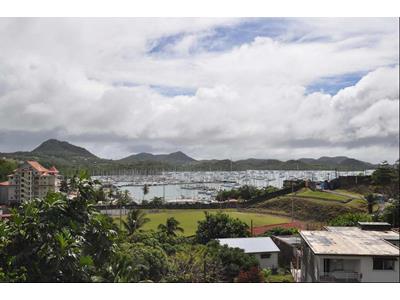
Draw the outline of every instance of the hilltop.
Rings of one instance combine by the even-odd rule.
[[[168,154],[160,154],[142,153],[131,155],[118,161],[118,162],[123,163],[131,163],[141,161],[157,161],[166,163],[177,164],[187,164],[195,162],[196,160],[190,157],[184,153],[180,151],[176,152],[175,152]]]
[[[36,160],[46,166],[56,165],[60,170],[65,172],[83,168],[90,170],[106,170],[129,169],[156,170],[190,170],[192,171],[251,170],[357,170],[374,169],[376,166],[372,164],[344,156],[328,157],[324,156],[317,159],[309,158],[304,158],[297,160],[293,160],[283,161],[275,159],[260,159],[252,158],[234,161],[226,159],[197,160],[180,151],[167,154],[160,154],[144,153],[133,154],[121,159],[115,160],[104,159],[98,157],[82,147],[74,145],[66,141],[61,141],[54,139],[49,139],[31,151],[7,153],[0,153],[0,157],[18,160]]]
[[[71,144],[65,141],[59,141],[55,139],[49,139],[41,144],[30,153],[42,156],[47,156],[70,157],[76,157],[99,158],[84,148],[77,146]]]

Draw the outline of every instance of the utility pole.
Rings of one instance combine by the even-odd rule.
[[[294,221],[294,200],[293,196],[295,195],[292,195],[291,207],[291,212],[292,224]],[[292,180],[292,194],[294,193],[294,184]]]

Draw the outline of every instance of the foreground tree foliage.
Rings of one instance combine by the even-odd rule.
[[[93,209],[90,195],[93,194],[93,183],[84,177],[80,179],[74,178],[77,189],[78,195],[74,200],[68,200],[65,195],[58,193],[49,194],[45,199],[36,199],[22,203],[20,207],[14,210],[10,222],[1,222],[0,269],[5,274],[2,281],[52,282],[91,282],[91,276],[95,274],[110,257],[116,246],[117,231],[111,219]]]
[[[211,282],[234,282],[240,273],[244,274],[254,267],[259,267],[256,258],[245,254],[242,250],[229,248],[214,242],[198,244],[195,238],[187,238],[176,234],[180,227],[176,220],[169,220],[159,231],[150,231],[136,230],[147,220],[141,211],[131,212],[126,223],[126,231],[120,231],[111,218],[98,212],[93,205],[97,197],[95,186],[97,182],[92,182],[86,174],[71,178],[68,188],[78,195],[70,201],[64,193],[53,193],[44,198],[25,202],[13,211],[11,221],[0,220],[0,282]],[[248,234],[248,228],[234,220],[228,220],[229,235],[244,236]],[[225,216],[218,215],[217,219],[225,220]]]
[[[205,211],[205,220],[199,221],[198,224],[198,228],[196,232],[196,238],[198,242],[204,244],[214,239],[219,238],[225,238],[246,237],[250,235],[249,228],[247,224],[239,220],[240,219],[230,217],[229,215],[222,212],[219,212],[215,214],[211,214]]]

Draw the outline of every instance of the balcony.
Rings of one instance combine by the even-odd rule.
[[[352,282],[354,283],[361,282],[362,276],[362,274],[357,272],[349,271],[334,271],[330,272],[323,272],[319,277],[319,282],[325,282],[323,283],[334,282]]]

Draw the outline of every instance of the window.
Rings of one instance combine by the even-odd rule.
[[[263,253],[259,256],[261,256],[261,259],[266,259],[271,257],[271,254],[269,253]]]
[[[376,270],[394,270],[394,267],[395,259],[391,258],[373,258],[373,269]]]

